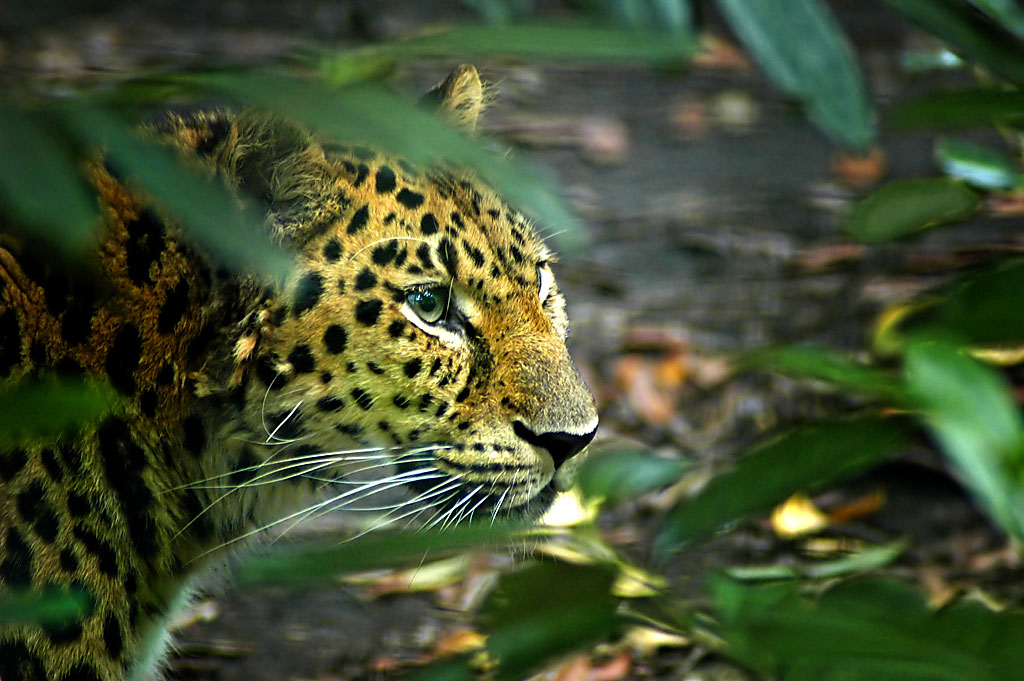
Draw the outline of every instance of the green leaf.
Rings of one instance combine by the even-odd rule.
[[[39,380],[27,380],[4,387],[0,394],[0,441],[11,442],[26,438],[58,434],[74,429],[83,424],[98,420],[110,411],[115,403],[115,394],[107,384],[64,378],[47,377]]]
[[[955,3],[948,0],[880,0],[884,4],[947,43],[962,56],[985,66],[1019,87],[1024,87],[1024,43],[1001,27],[974,11],[965,3]]]
[[[972,215],[979,206],[979,197],[960,181],[944,178],[927,178],[896,181],[884,187],[857,203],[846,217],[845,228],[851,235],[867,243],[878,243],[906,236],[939,224],[963,220]]]
[[[838,142],[859,149],[866,149],[876,139],[875,118],[862,75],[843,31],[827,6],[816,0],[718,0],[718,5],[737,35],[768,75],[781,90],[801,100],[806,107],[809,116],[825,133]]]
[[[591,498],[602,498],[613,502],[618,500],[627,499],[675,482],[692,466],[688,462],[653,456],[649,453],[638,451],[619,451],[598,454],[592,451],[581,465],[578,475],[578,484],[584,495]]]
[[[1022,176],[1013,160],[1006,153],[992,147],[961,139],[943,139],[938,142],[935,152],[936,158],[945,173],[978,188],[990,190],[1010,190],[1022,185]]]
[[[429,164],[442,159],[473,168],[505,198],[538,221],[538,231],[543,236],[553,234],[563,250],[570,251],[579,247],[586,237],[577,220],[560,197],[552,191],[552,182],[544,180],[546,174],[524,163],[498,158],[442,122],[435,116],[377,87],[368,85],[332,90],[311,82],[302,82],[278,76],[247,73],[237,74],[206,73],[181,76],[181,80],[195,86],[218,92],[279,113],[333,139],[352,142],[360,142],[400,154],[414,163]]]
[[[850,681],[864,679],[885,679],[889,681],[1000,681],[1018,676],[1024,662],[1024,648],[1018,644],[1024,634],[1024,615],[1018,612],[990,612],[977,603],[962,603],[935,613],[926,608],[921,596],[902,584],[878,580],[857,580],[839,585],[815,600],[800,597],[797,581],[753,586],[718,576],[709,583],[718,619],[717,634],[725,640],[730,657],[766,676],[787,681]]]
[[[1024,40],[1024,9],[1017,0],[970,0],[973,5],[999,22],[1001,26],[1019,38]]]
[[[422,562],[427,554],[441,554],[497,546],[507,546],[509,542],[520,539],[529,532],[529,526],[510,522],[502,523],[479,522],[465,524],[441,531],[405,532],[374,531],[350,540],[331,545],[318,541],[275,550],[247,560],[238,571],[238,581],[245,585],[268,583],[282,584],[314,582],[333,579],[340,574]]]
[[[692,499],[686,500],[670,512],[658,530],[654,546],[656,553],[666,556],[690,544],[704,540],[731,523],[768,510],[795,492],[803,490],[813,491],[864,472],[891,458],[905,448],[909,441],[910,428],[905,420],[861,417],[845,421],[825,423],[787,433],[760,446],[739,461],[733,469],[716,477]]]
[[[1020,310],[1020,294],[1024,289],[1024,260],[1014,259],[988,270],[971,274],[956,281],[943,292],[938,302],[913,315],[903,325],[906,334],[953,337],[961,343],[983,344],[1018,344],[1024,341],[1024,317]]]
[[[610,593],[616,576],[614,568],[602,565],[580,566],[561,563],[547,563],[532,566],[503,576],[496,590],[489,595],[481,614],[481,620],[487,635],[487,649],[500,665],[496,678],[514,681],[525,678],[530,671],[549,658],[608,637],[620,627],[621,621],[616,613],[617,601]]]
[[[952,345],[935,341],[920,341],[909,344],[906,353],[906,379],[908,387],[922,410],[925,422],[945,453],[980,503],[1003,529],[1017,538],[1024,538],[1024,420],[1012,396],[1010,386],[995,372],[967,356]]]
[[[290,271],[292,259],[281,247],[273,243],[262,225],[262,216],[250,203],[232,194],[219,180],[201,177],[184,167],[170,150],[141,139],[135,134],[133,129],[102,109],[89,107],[71,107],[62,111],[64,124],[86,144],[105,149],[108,163],[152,195],[174,215],[202,247],[226,264],[243,269],[252,268],[282,281]]]
[[[51,589],[42,593],[26,591],[0,594],[0,623],[36,624],[43,625],[58,625],[72,621],[88,614],[92,608],[92,599],[85,592]]]
[[[7,106],[0,106],[0,207],[16,224],[30,230],[66,255],[74,256],[97,244],[96,232],[98,215],[95,198],[89,193],[70,145],[53,129],[52,122],[39,112],[30,113]]]
[[[401,42],[374,48],[374,52],[390,54],[400,59],[504,54],[525,56],[540,59],[562,59],[608,61],[670,62],[688,60],[697,49],[696,39],[691,35],[672,34],[659,31],[638,31],[603,27],[559,25],[516,25],[512,26],[465,26],[417,37]]]
[[[893,127],[902,128],[927,127],[958,128],[1019,122],[1024,119],[1024,93],[1013,91],[978,89],[929,95],[906,103],[899,104],[887,114],[887,120]]]
[[[793,376],[825,381],[843,390],[874,396],[898,403],[905,401],[905,394],[898,380],[888,373],[865,365],[837,352],[808,346],[785,346],[755,351],[741,359],[740,366],[766,369]]]

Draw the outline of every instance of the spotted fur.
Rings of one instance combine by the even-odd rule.
[[[568,481],[562,464],[587,444],[597,424],[594,406],[565,349],[565,307],[547,268],[553,257],[523,216],[469,174],[421,168],[370,149],[323,144],[296,126],[262,113],[213,112],[168,116],[149,132],[266,207],[266,228],[294,254],[294,273],[280,290],[257,276],[230,273],[196,247],[170,220],[97,161],[89,175],[102,206],[105,228],[91,277],[75,277],[29,256],[12,237],[0,240],[0,379],[9,385],[43,371],[108,380],[119,396],[115,412],[68,435],[0,447],[0,592],[78,588],[94,597],[86,617],[57,626],[0,623],[0,677],[5,681],[108,681],[152,678],[164,645],[166,620],[183,601],[192,582],[241,540],[271,525],[344,506],[386,506],[385,518],[414,520],[423,525],[447,525],[474,515],[537,514]],[[461,66],[433,95],[443,113],[472,129],[483,93],[475,69]],[[433,323],[410,302],[415,292],[444,292],[444,316]]]

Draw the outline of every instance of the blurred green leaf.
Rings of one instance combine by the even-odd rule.
[[[465,26],[412,38],[405,41],[373,48],[374,53],[385,53],[401,59],[428,57],[440,57],[511,54],[540,59],[568,59],[577,60],[667,62],[688,60],[697,48],[696,39],[692,36],[651,31],[645,32],[607,27],[562,25],[517,25],[513,26]]]
[[[816,0],[718,0],[718,5],[737,35],[769,76],[781,90],[801,100],[806,106],[809,118],[835,141],[858,149],[867,149],[876,138],[875,117],[862,75],[843,31],[828,7]]]
[[[929,95],[898,105],[887,114],[887,120],[892,126],[900,128],[929,127],[958,128],[1017,122],[1024,120],[1024,92],[986,89],[978,89]]]
[[[720,577],[711,580],[710,587],[719,624],[716,632],[727,642],[729,655],[762,674],[787,681],[845,681],[879,679],[898,681],[999,681],[1018,677],[1024,663],[1024,648],[1018,644],[1024,634],[1024,615],[1014,612],[993,613],[976,603],[964,603],[936,612],[928,611],[920,595],[901,584],[876,580],[855,580],[835,587],[816,600],[801,598],[797,581],[763,585],[751,585]]]
[[[283,280],[290,271],[292,259],[279,245],[273,243],[262,225],[262,217],[252,205],[229,191],[220,181],[213,178],[203,178],[184,167],[171,151],[139,138],[131,127],[100,108],[86,107],[70,107],[62,110],[65,125],[86,144],[105,149],[107,162],[159,200],[182,224],[200,245],[224,263],[241,268],[254,268],[267,275]]]
[[[401,533],[380,530],[329,546],[323,540],[281,548],[247,560],[238,571],[237,578],[244,585],[268,583],[284,584],[316,582],[335,578],[340,574],[423,562],[427,554],[435,553],[439,554],[505,545],[528,534],[531,526],[510,522],[480,522],[464,524],[441,531],[405,532]]]
[[[493,25],[503,25],[515,20],[527,17],[534,11],[535,0],[461,0],[464,5],[475,11],[486,22]]]
[[[26,438],[56,434],[74,429],[83,424],[98,420],[113,408],[116,396],[111,388],[106,384],[67,378],[46,377],[41,379],[24,380],[13,385],[6,385],[0,392],[0,441],[9,442]]]
[[[0,594],[0,623],[22,623],[48,625],[59,625],[89,614],[92,608],[92,599],[85,592],[51,589],[42,593],[26,591]]]
[[[547,659],[608,637],[620,627],[621,621],[616,613],[617,601],[610,593],[616,576],[614,568],[602,565],[580,566],[561,563],[545,563],[531,566],[503,576],[483,606],[481,620],[487,635],[487,649],[500,664],[496,678],[514,681],[525,678],[531,670]]]
[[[979,197],[960,181],[946,178],[926,178],[896,181],[878,190],[856,204],[847,216],[845,222],[846,231],[863,242],[876,243],[903,237],[939,224],[963,220],[973,214],[979,206]]]
[[[947,43],[962,56],[987,67],[1018,87],[1024,87],[1024,44],[1016,37],[995,23],[972,9],[967,3],[948,0],[880,0],[884,4]]]
[[[612,502],[636,496],[675,482],[692,466],[688,462],[654,456],[647,452],[635,451],[618,451],[605,453],[591,452],[581,466],[578,475],[578,484],[584,495],[591,498],[603,498]]]
[[[905,401],[905,392],[897,379],[884,371],[870,367],[837,352],[809,346],[785,346],[755,351],[741,358],[740,366],[766,369],[797,377],[817,379],[830,383],[843,390],[882,398],[898,403]]]
[[[1024,538],[1024,420],[1012,396],[1010,386],[996,372],[972,359],[954,346],[936,341],[918,341],[907,346],[905,363],[907,384],[917,403],[921,406],[926,424],[977,499],[1003,529],[1017,538]]]
[[[5,105],[0,107],[0,205],[16,224],[31,229],[33,234],[44,238],[55,248],[70,256],[79,254],[97,243],[98,212],[95,199],[88,190],[70,146],[54,133],[52,121],[39,112],[30,113]]]
[[[875,570],[891,563],[907,549],[907,543],[903,539],[876,546],[870,546],[852,554],[833,559],[798,565],[786,564],[753,565],[733,566],[725,568],[724,573],[732,578],[743,581],[761,581],[796,578],[827,579]]]
[[[851,420],[825,423],[789,432],[762,445],[738,461],[734,468],[716,477],[692,499],[685,500],[668,514],[658,531],[654,544],[655,552],[665,556],[696,542],[706,539],[729,524],[769,509],[797,491],[813,491],[864,472],[891,458],[907,446],[911,430],[907,421],[898,418],[861,417]]]
[[[377,87],[366,85],[333,90],[312,82],[302,82],[274,75],[249,73],[230,74],[207,73],[181,76],[180,80],[198,87],[221,93],[278,113],[334,139],[349,142],[361,142],[400,154],[414,163],[435,163],[440,159],[468,166],[475,170],[508,200],[538,220],[538,230],[542,236],[553,234],[563,250],[570,251],[579,247],[585,239],[584,231],[563,200],[552,191],[553,182],[544,182],[545,174],[526,164],[496,157],[431,114]]]
[[[939,294],[941,298],[936,304],[926,307],[906,320],[902,326],[905,333],[953,338],[965,344],[1019,344],[1024,342],[1024,315],[1020,311],[1020,295],[1024,288],[1024,260],[1014,259],[988,270],[972,273],[956,281]]]
[[[997,21],[1004,28],[1020,39],[1024,39],[1024,10],[1018,0],[969,0],[973,5]]]
[[[586,4],[609,24],[633,28],[688,35],[694,32],[692,11],[689,0],[588,0]]]
[[[989,190],[1009,190],[1022,185],[1022,176],[1013,160],[1006,153],[992,147],[961,139],[943,139],[937,143],[935,153],[937,162],[946,174],[979,188]]]

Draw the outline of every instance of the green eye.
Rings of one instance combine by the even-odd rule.
[[[412,310],[424,321],[428,323],[435,323],[442,318],[444,311],[444,290],[437,288],[423,289],[414,291],[407,295],[406,301]]]

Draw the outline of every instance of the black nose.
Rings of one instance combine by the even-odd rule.
[[[567,460],[579,452],[590,443],[596,433],[596,429],[582,435],[577,435],[561,432],[535,433],[520,421],[513,421],[513,429],[516,435],[532,445],[546,449],[552,457],[556,471]]]

